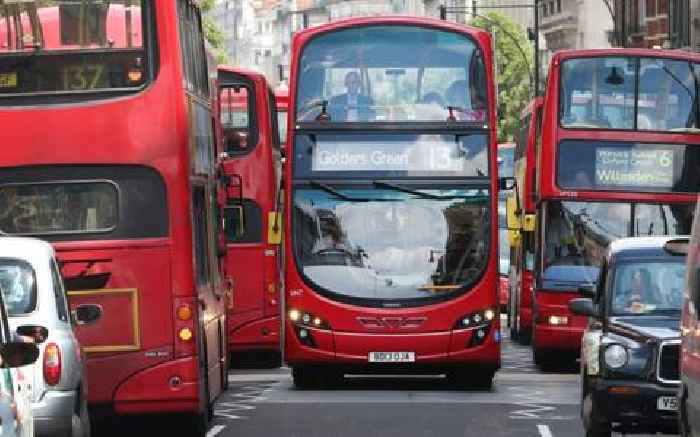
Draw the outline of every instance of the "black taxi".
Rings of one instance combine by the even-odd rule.
[[[584,333],[581,352],[581,416],[587,436],[609,436],[612,431],[627,433],[677,433],[677,422],[679,374],[680,318],[686,269],[685,261],[688,239],[684,237],[644,237],[620,239],[611,243],[603,260],[596,289],[580,290],[590,297],[572,300],[569,305],[573,313],[590,316],[589,323]]]

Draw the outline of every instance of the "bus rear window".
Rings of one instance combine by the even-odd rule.
[[[109,2],[98,0],[87,0],[79,2],[69,2],[58,0],[45,0],[41,2],[0,2],[0,95],[7,95],[140,88],[146,81],[146,53],[144,49],[144,21],[141,16],[146,0],[113,0]]]
[[[118,193],[116,186],[109,182],[59,182],[55,183],[27,184],[9,184],[0,186],[0,231],[7,234],[24,235],[62,233],[101,232],[111,231],[117,225]]]
[[[305,122],[321,121],[327,115],[333,123],[353,122],[442,121],[448,120],[485,123],[487,119],[487,96],[486,71],[482,53],[471,39],[457,33],[421,27],[399,26],[364,26],[325,34],[312,40],[304,50],[300,61],[297,106],[297,120]]]
[[[33,312],[36,307],[37,295],[36,275],[31,265],[27,262],[19,259],[9,258],[0,258],[0,285],[4,302],[9,316],[14,316],[26,314]]]

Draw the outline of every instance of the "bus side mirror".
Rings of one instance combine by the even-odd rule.
[[[277,245],[281,244],[282,234],[282,217],[281,213],[277,212],[269,212],[268,215],[268,244]]]
[[[591,298],[595,297],[596,291],[596,285],[594,284],[583,284],[578,287],[578,292],[583,296],[588,297],[586,298]]]
[[[569,308],[574,314],[592,317],[599,317],[599,314],[593,302],[590,298],[580,298],[576,299],[572,299],[569,303]]]
[[[522,227],[523,231],[530,232],[534,231],[535,229],[536,219],[536,215],[532,214],[525,214],[522,221]]]
[[[0,346],[0,357],[2,361],[1,366],[3,368],[12,368],[25,366],[34,363],[37,359],[39,355],[39,350],[35,343],[27,342],[23,342],[19,341],[6,343]]]

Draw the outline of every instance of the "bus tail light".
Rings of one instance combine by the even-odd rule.
[[[53,343],[48,343],[44,349],[43,368],[44,379],[47,385],[56,386],[60,381],[61,371],[61,357],[60,350],[57,344]]]
[[[196,315],[195,311],[196,305],[196,298],[177,298],[174,302],[174,309],[175,315],[174,319],[175,347],[175,357],[191,356],[195,354],[197,349],[195,334],[196,320]]]

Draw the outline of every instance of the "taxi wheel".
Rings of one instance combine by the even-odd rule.
[[[586,437],[610,437],[612,433],[610,422],[609,423],[599,416],[594,398],[590,392],[585,394],[582,404],[582,414],[583,422],[586,434]]]
[[[68,437],[90,437],[91,433],[90,424],[90,419],[88,409],[87,402],[83,397],[80,401],[80,405],[77,409],[73,414],[71,422],[71,431]]]
[[[680,401],[678,418],[679,426],[679,433],[681,437],[692,437],[694,434],[691,429],[689,425],[687,414],[687,393],[685,388],[682,388],[683,393],[680,397]]]

